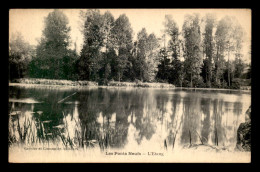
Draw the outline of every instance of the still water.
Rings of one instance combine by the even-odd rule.
[[[96,147],[103,149],[109,148],[124,149],[128,147],[134,147],[143,148],[151,146],[155,149],[175,149],[193,144],[204,144],[225,147],[225,149],[234,150],[236,143],[236,132],[240,123],[245,121],[245,113],[251,103],[251,93],[236,91],[227,91],[221,90],[217,91],[203,90],[165,89],[139,88],[105,88],[91,87],[79,89],[78,88],[27,87],[9,86],[9,135],[14,136],[14,143],[30,144],[55,143],[68,147]]]

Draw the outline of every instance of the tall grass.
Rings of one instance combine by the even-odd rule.
[[[46,134],[44,131],[44,127],[42,122],[41,121],[37,122],[26,116],[27,115],[22,116],[22,114],[17,114],[13,115],[9,115],[9,129],[8,134],[9,146],[13,145],[14,144],[18,144],[34,145],[45,141],[49,139],[46,138]]]
[[[109,148],[113,143],[112,138],[118,138],[121,132],[117,129],[112,128],[104,130],[104,132],[100,132],[100,127],[95,123],[91,123],[87,125],[83,125],[80,121],[73,118],[75,125],[73,129],[75,132],[72,137],[69,131],[71,127],[67,118],[63,112],[63,119],[64,125],[53,126],[50,133],[48,133],[44,121],[32,119],[25,116],[23,120],[21,119],[23,118],[22,114],[17,115],[9,116],[10,120],[9,125],[8,139],[9,143],[9,147],[12,145],[39,146],[45,146],[54,145],[61,146],[64,148],[76,149],[80,148],[85,149],[99,147],[101,151]]]
[[[202,138],[196,130],[195,130],[200,140],[202,145],[204,144]]]
[[[177,130],[173,139],[173,142],[172,149],[174,149],[175,142],[178,131],[179,130]]]
[[[80,148],[85,149],[89,149],[98,147],[102,151],[103,151],[114,146],[115,140],[112,139],[120,139],[125,133],[120,126],[113,128],[110,127],[106,128],[103,126],[102,132],[99,125],[95,122],[86,124],[75,118],[68,122],[68,116],[66,117],[63,113],[63,124],[58,126],[52,126],[50,132],[47,131],[45,121],[38,120],[30,118],[25,115],[12,113],[14,115],[9,115],[9,125],[8,140],[9,146],[14,144],[32,146],[48,146],[49,144],[54,145],[62,146],[65,148],[76,149]],[[190,129],[188,133],[190,146],[188,147],[196,146],[196,144],[193,145],[192,140],[192,133]],[[208,140],[195,131],[200,139],[201,145],[210,145],[206,144],[203,139]],[[75,126],[73,126],[74,135],[71,135],[70,131],[72,127],[70,124],[71,121],[75,121]],[[172,143],[172,149],[174,149],[175,141],[176,143],[177,131],[174,135]],[[215,145],[218,146],[218,134],[216,129],[215,132]],[[168,145],[165,138],[164,143],[164,149],[167,150],[170,145]]]
[[[189,129],[189,134],[190,146],[192,145],[191,131]]]
[[[218,133],[216,128],[215,133],[215,145],[218,146]]]

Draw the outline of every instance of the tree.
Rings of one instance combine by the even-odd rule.
[[[111,62],[114,57],[113,55],[112,57],[111,51],[113,51],[113,44],[114,42],[112,38],[111,30],[114,26],[114,20],[115,20],[112,14],[108,11],[106,11],[103,16],[104,25],[103,25],[105,37],[104,44],[105,51],[104,54],[103,65],[103,69],[102,67],[103,72],[100,74],[104,76],[100,76],[104,79],[104,83],[106,84],[110,78],[111,72]]]
[[[133,31],[131,27],[131,25],[128,18],[125,14],[121,14],[116,20],[114,24],[114,27],[111,29],[112,39],[114,42],[114,47],[117,55],[116,57],[115,64],[115,68],[118,81],[120,81],[121,80],[126,69],[128,63],[131,56],[131,49],[133,48],[132,37]]]
[[[211,83],[210,84],[208,80],[207,82],[208,74],[209,62],[207,58],[203,59],[203,61],[202,70],[200,75],[201,75],[204,81],[206,81],[207,86],[209,86]]]
[[[156,71],[157,73],[156,68],[158,64],[158,51],[159,45],[158,41],[156,37],[153,33],[148,35],[145,28],[141,28],[143,29],[137,34],[137,38],[136,47],[134,47],[134,58],[135,56],[134,63],[135,77],[140,80],[143,81],[150,82],[154,80],[155,79]]]
[[[243,61],[241,60],[242,59],[237,57],[233,62],[234,64],[234,69],[235,67],[234,72],[234,78],[241,78],[244,70],[245,69],[245,65]]]
[[[147,81],[154,81],[156,76],[157,71],[157,67],[159,62],[158,53],[159,55],[159,44],[158,40],[155,35],[155,34],[152,33],[151,35],[150,33],[147,39],[147,62],[146,60],[147,66]]]
[[[84,39],[83,47],[80,54],[80,57],[78,65],[79,69],[79,73],[80,79],[87,80],[92,80],[96,81],[99,79],[98,74],[101,67],[100,64],[102,57],[100,50],[104,45],[105,35],[106,37],[105,32],[106,31],[103,26],[104,24],[102,15],[101,15],[99,10],[92,10],[92,9],[87,11],[84,15],[85,19],[82,31],[83,31]]]
[[[169,82],[169,78],[171,74],[171,68],[170,59],[168,58],[168,54],[166,50],[166,48],[161,48],[159,54],[160,59],[159,62],[157,76],[156,76],[159,81],[165,82]]]
[[[165,31],[170,37],[170,39],[168,45],[168,50],[171,54],[172,58],[171,63],[171,70],[169,78],[169,82],[173,84],[182,86],[182,79],[183,65],[179,58],[180,56],[180,43],[179,34],[180,36],[179,29],[177,23],[173,20],[171,15],[166,15],[165,18],[164,27],[165,25]]]
[[[243,55],[241,51],[243,47],[243,44],[245,33],[242,27],[235,18],[234,20],[233,18],[234,26],[233,36],[234,44],[234,54],[235,58],[234,63],[234,73],[233,71],[234,78],[241,78],[242,76],[243,70],[244,72],[245,65],[241,58],[243,57]]]
[[[240,52],[242,48],[243,36],[244,33],[242,28],[234,17],[231,17],[227,16],[223,18],[218,22],[218,24],[217,29],[215,34],[217,49],[217,60],[218,60],[227,56],[228,61],[227,64],[228,85],[230,88],[231,84],[231,72],[230,59],[231,55],[235,53],[235,57],[240,58],[241,56],[241,52]],[[218,72],[219,68],[218,70],[215,72]]]
[[[60,11],[55,9],[53,12],[49,13],[47,17],[45,19],[45,26],[42,35],[42,37],[37,47],[36,54],[37,52],[38,67],[41,72],[41,77],[54,79],[58,79],[63,78],[64,74],[64,72],[66,73],[67,71],[64,71],[63,64],[63,60],[69,56],[70,52],[68,48],[70,44],[70,35],[69,37],[70,28],[68,25],[68,19],[63,12]]]
[[[72,50],[69,50],[68,55],[69,56],[64,56],[62,61],[62,65],[63,75],[62,74],[61,78],[71,80],[78,80],[79,78],[77,74],[78,73],[77,64],[79,58],[76,52]]]
[[[215,15],[211,14],[206,14],[205,19],[205,30],[203,36],[204,36],[203,43],[203,53],[205,54],[206,58],[204,61],[204,74],[204,79],[209,87],[211,87],[212,78],[213,74],[212,75],[213,70],[213,66],[212,61],[213,63],[214,49],[214,41],[213,30],[215,26],[216,20],[216,19]]]
[[[27,42],[24,39],[20,32],[18,32],[12,36],[9,45],[9,79],[12,80],[16,78],[21,78],[27,75],[28,75],[28,66],[33,56],[35,56],[33,47]]]
[[[186,80],[190,83],[190,87],[192,87],[200,80],[200,76],[202,64],[202,57],[201,42],[200,21],[198,13],[193,15],[187,15],[185,16],[185,20],[183,25],[184,43],[185,43],[184,54],[185,59],[184,63],[184,67],[186,75]]]
[[[217,49],[217,57],[218,61],[220,59],[219,57],[221,57],[224,59],[226,51],[228,54],[228,66],[229,64],[229,57],[232,46],[231,41],[231,35],[232,29],[231,31],[232,22],[230,17],[226,16],[219,21],[215,35],[216,39]],[[228,83],[230,87],[230,80],[229,69],[229,65],[228,68]],[[217,71],[215,72],[218,72],[218,68],[217,66]]]
[[[135,67],[136,70],[135,71],[137,79],[138,79],[142,81],[144,80],[148,80],[147,72],[148,68],[147,63],[147,41],[148,35],[145,28],[141,28],[143,29],[141,31],[137,33],[137,53]]]

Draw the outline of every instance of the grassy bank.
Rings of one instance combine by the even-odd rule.
[[[251,91],[251,87],[250,87],[246,89],[241,89],[243,88],[238,89],[234,89],[218,88],[198,88],[182,87],[174,87],[177,89],[188,90],[197,91],[201,91],[199,90],[204,91],[230,91],[234,92],[232,91],[241,92],[245,92],[250,93]]]
[[[42,85],[50,85],[69,86],[98,86],[98,84],[97,82],[89,81],[80,81],[62,80],[45,79],[27,78],[20,78],[22,79],[17,79],[12,82],[14,83],[25,84],[29,84],[33,85],[37,84]],[[175,88],[175,86],[171,84],[163,83],[155,83],[137,82],[124,82],[110,81],[107,85],[107,86],[112,87],[140,87],[159,88]]]
[[[175,88],[175,86],[171,84],[163,83],[154,83],[138,82],[122,82],[112,81],[108,83],[108,86],[117,87],[142,87],[157,88]]]
[[[35,86],[39,85],[44,86],[58,86],[56,87],[65,86],[78,87],[91,86],[102,86],[97,84],[97,82],[89,81],[81,81],[61,80],[46,79],[28,78],[20,78],[22,79],[17,79],[8,84],[11,85],[23,85],[25,86],[30,85]],[[218,91],[220,90],[227,91],[231,90],[232,91],[238,91],[251,92],[251,88],[250,86],[244,87],[239,88],[241,89],[233,89],[213,88],[199,88],[179,87],[175,87],[174,85],[166,83],[157,83],[137,82],[127,82],[110,81],[107,85],[103,85],[102,87],[133,87],[154,88],[176,88],[186,90],[205,90],[214,91],[214,90]]]
[[[77,81],[65,80],[61,80],[45,79],[28,78],[20,78],[22,79],[17,79],[12,82],[16,83],[27,84],[32,84],[49,85],[56,85],[73,86],[98,86],[98,84],[97,82],[87,81]]]

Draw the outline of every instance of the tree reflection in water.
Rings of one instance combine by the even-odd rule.
[[[100,88],[72,89],[30,88],[10,87],[9,94],[10,99],[9,106],[9,114],[10,119],[9,126],[9,145],[16,144],[20,144],[21,141],[26,140],[23,144],[34,144],[53,143],[59,145],[58,142],[62,145],[68,147],[98,147],[102,150],[109,148],[124,148],[128,145],[134,142],[141,147],[145,147],[147,144],[160,146],[168,149],[191,144],[206,144],[234,148],[236,141],[236,131],[240,122],[243,122],[244,117],[244,113],[250,104],[250,94],[233,93],[202,91],[196,91],[172,89],[151,89],[129,88]],[[14,100],[22,100],[25,98],[29,98],[36,101],[34,103],[18,102],[14,102]],[[67,98],[63,101],[59,101],[65,98]]]

